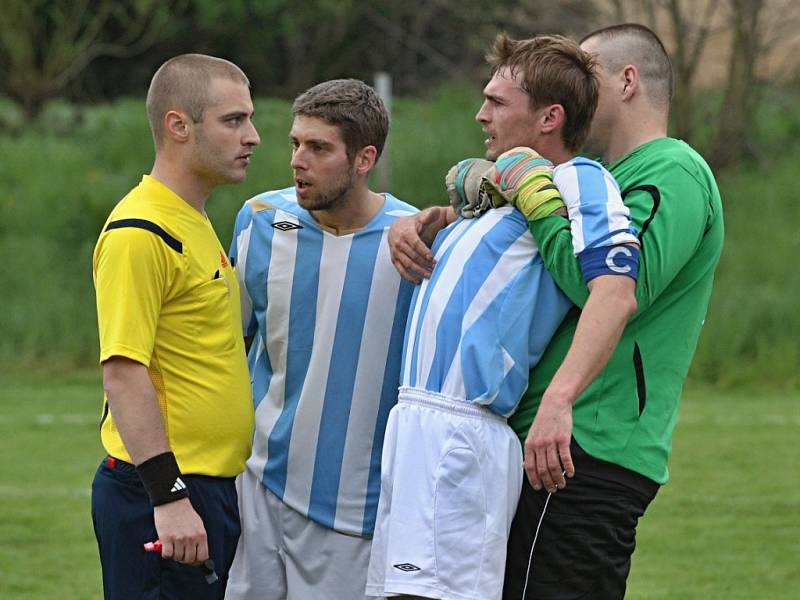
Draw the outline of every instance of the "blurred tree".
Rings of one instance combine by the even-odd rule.
[[[761,18],[765,0],[729,0],[730,11],[730,21],[733,31],[728,67],[728,74],[724,97],[719,116],[718,126],[710,157],[713,165],[717,167],[724,167],[734,160],[739,161],[753,158],[755,154],[751,139],[754,121],[752,111],[756,98],[755,86],[756,74],[756,65],[762,54]]]
[[[732,31],[727,77],[722,105],[719,113],[717,130],[710,153],[710,163],[720,168],[746,160],[761,157],[756,141],[756,117],[763,87],[760,80],[764,63],[779,42],[783,41],[791,33],[795,33],[800,22],[800,7],[796,2],[789,0],[728,0],[729,12],[728,24]]]
[[[157,40],[167,22],[173,3],[155,0],[4,0],[0,18],[0,73],[6,94],[19,104],[27,119],[36,117],[47,100],[60,94],[68,84],[80,75],[90,62],[100,56],[127,58],[142,52]],[[109,35],[112,25],[116,26],[117,35]]]
[[[695,96],[693,86],[694,79],[714,21],[715,12],[721,3],[712,0],[704,3],[688,2],[681,0],[664,0],[662,3],[666,9],[672,31],[672,38],[674,42],[674,50],[671,56],[674,71],[675,95],[672,107],[673,121],[675,136],[691,143],[695,121]]]

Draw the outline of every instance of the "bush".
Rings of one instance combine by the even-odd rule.
[[[93,364],[97,356],[96,323],[90,261],[94,244],[111,207],[151,168],[153,151],[142,99],[129,99],[81,111],[82,117],[69,132],[49,133],[34,125],[14,137],[0,133],[0,248],[7,261],[4,289],[5,310],[0,314],[0,357],[5,365],[51,364],[62,365]],[[800,206],[794,198],[793,160],[783,150],[795,143],[788,133],[800,128],[800,113],[791,96],[773,91],[770,105],[783,107],[764,116],[762,148],[767,155],[782,157],[764,167],[747,163],[720,176],[726,215],[726,242],[709,311],[691,374],[692,378],[724,387],[750,382],[780,388],[800,386],[796,366],[800,358],[800,319],[795,300],[800,294],[800,275],[790,267],[800,250],[800,236],[795,228],[800,221]],[[459,159],[483,155],[483,134],[473,118],[481,100],[478,91],[444,87],[425,99],[395,98],[388,150],[393,194],[420,207],[445,202],[443,179],[448,167]],[[207,209],[224,247],[229,246],[234,217],[245,199],[261,191],[289,186],[291,179],[289,134],[291,122],[290,103],[281,100],[257,99],[255,121],[262,138],[244,183],[215,190]],[[13,121],[13,109],[0,98],[0,113]],[[58,106],[56,115],[72,115],[68,107]]]

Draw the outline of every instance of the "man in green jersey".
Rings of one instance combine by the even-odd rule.
[[[708,307],[714,272],[724,243],[721,199],[714,177],[704,160],[686,143],[666,136],[672,81],[671,63],[657,35],[640,25],[619,25],[592,32],[580,44],[598,60],[599,104],[592,124],[589,145],[601,154],[618,183],[640,237],[640,261],[636,291],[637,311],[628,323],[607,364],[593,381],[585,376],[592,366],[569,360],[581,341],[576,334],[577,312],[566,319],[531,376],[530,387],[510,423],[525,442],[526,466],[531,485],[525,484],[510,538],[504,597],[519,598],[528,579],[528,598],[623,598],[634,545],[636,523],[668,476],[667,463],[682,389]],[[577,305],[582,307],[588,294],[572,252],[571,234],[565,222],[554,217],[530,224],[546,265],[558,284]],[[553,497],[546,490],[563,483],[562,472],[572,463],[575,477]]]
[[[667,462],[681,391],[708,306],[714,271],[722,250],[723,230],[721,201],[714,178],[704,160],[684,142],[666,137],[672,82],[671,63],[658,37],[646,27],[627,24],[592,32],[582,42],[582,47],[597,58],[600,102],[591,127],[590,146],[602,155],[619,184],[641,242],[636,297],[638,308],[617,339],[607,324],[614,319],[614,302],[588,310],[588,291],[573,250],[569,223],[554,215],[530,225],[547,268],[564,291],[585,313],[578,326],[580,311],[568,315],[532,374],[529,389],[510,423],[524,441],[527,474],[509,543],[504,598],[565,599],[569,598],[622,599],[634,546],[636,523],[668,476]],[[397,224],[389,238],[394,261],[408,272],[427,273],[431,261],[415,235],[436,225],[436,215],[422,212],[410,222]]]

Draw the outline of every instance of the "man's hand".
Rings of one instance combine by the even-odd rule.
[[[550,161],[542,157],[532,149],[524,147],[516,147],[500,155],[493,168],[488,171],[484,177],[484,187],[491,197],[493,207],[511,204],[517,207],[525,216],[530,221],[548,216],[564,205],[557,188],[553,183],[553,166]]]
[[[413,216],[397,219],[389,229],[388,237],[391,259],[393,264],[401,276],[412,283],[420,283],[422,277],[429,278],[435,263],[430,247],[437,233],[455,219],[455,213],[451,207],[429,207]]]
[[[209,558],[207,537],[203,522],[192,506],[188,497],[176,501],[154,507],[154,515],[155,525],[158,537],[162,544],[162,557],[166,559],[173,559],[180,563],[196,566],[201,564]]]
[[[567,486],[564,476],[573,477],[575,469],[569,448],[573,427],[572,406],[575,401],[604,368],[613,353],[629,319],[636,312],[635,281],[627,276],[604,275],[591,280],[588,285],[590,294],[581,314],[570,348],[543,396],[535,418],[525,442],[525,470],[534,489],[546,488],[551,493]]]
[[[534,489],[538,490],[544,487],[548,492],[553,493],[566,486],[565,476],[572,477],[575,471],[569,448],[572,434],[572,403],[545,393],[527,437],[524,446],[524,465],[529,481]]]

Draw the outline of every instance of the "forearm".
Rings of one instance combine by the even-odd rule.
[[[544,395],[554,401],[572,405],[577,398],[594,380],[609,361],[618,343],[628,321],[636,310],[635,291],[635,280],[624,276],[609,276],[598,277],[589,283],[590,294],[579,319],[570,349],[547,389]]]
[[[138,465],[155,456],[171,450],[167,439],[157,396],[145,366],[129,359],[118,357],[113,357],[104,363],[103,370],[104,388],[106,392],[109,408],[124,444],[134,463]]]

